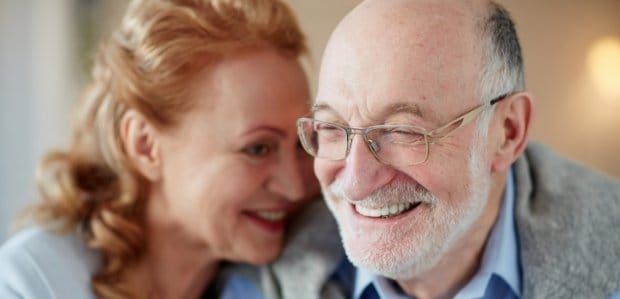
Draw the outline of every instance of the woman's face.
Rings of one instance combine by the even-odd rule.
[[[172,225],[192,243],[206,246],[206,250],[216,258],[257,264],[267,262],[277,257],[282,247],[285,220],[305,200],[317,194],[319,189],[312,171],[312,161],[301,149],[298,143],[295,124],[297,118],[307,113],[309,93],[306,78],[295,58],[283,56],[274,50],[264,49],[236,53],[209,67],[189,83],[192,99],[197,105],[173,128],[159,132],[161,167],[161,180],[152,185],[151,200],[159,207],[155,216]]]

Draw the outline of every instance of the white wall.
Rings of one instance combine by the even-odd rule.
[[[59,147],[66,143],[69,120],[69,114],[74,88],[70,82],[71,57],[70,22],[70,0],[1,0],[0,6],[0,158],[0,242],[8,236],[9,224],[19,210],[36,197],[34,178],[34,171],[37,161],[43,152],[53,147]]]

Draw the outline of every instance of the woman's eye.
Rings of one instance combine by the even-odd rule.
[[[274,151],[274,146],[267,144],[257,144],[244,148],[243,152],[249,156],[254,157],[262,157],[266,156],[270,154]]]

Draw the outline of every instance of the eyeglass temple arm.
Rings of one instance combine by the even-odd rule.
[[[491,106],[507,98],[513,94],[513,92],[509,92],[501,95],[493,99],[489,102],[489,106]]]
[[[429,132],[428,137],[432,138],[438,141],[450,135],[450,133],[465,125],[475,119],[480,112],[484,109],[493,105],[507,98],[512,93],[505,93],[489,101],[487,105],[483,104],[467,113],[461,117],[441,127]],[[459,124],[457,127],[451,130],[447,134],[443,135],[440,133],[451,127],[458,122]],[[441,137],[436,137],[438,135]]]

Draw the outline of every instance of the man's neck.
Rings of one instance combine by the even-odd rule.
[[[484,211],[479,218],[465,234],[444,255],[437,265],[430,270],[411,279],[397,281],[400,287],[410,296],[421,299],[432,298],[452,298],[477,272],[487,239],[498,217],[502,199],[503,186],[505,185],[505,178],[496,178],[492,183],[488,201]]]

